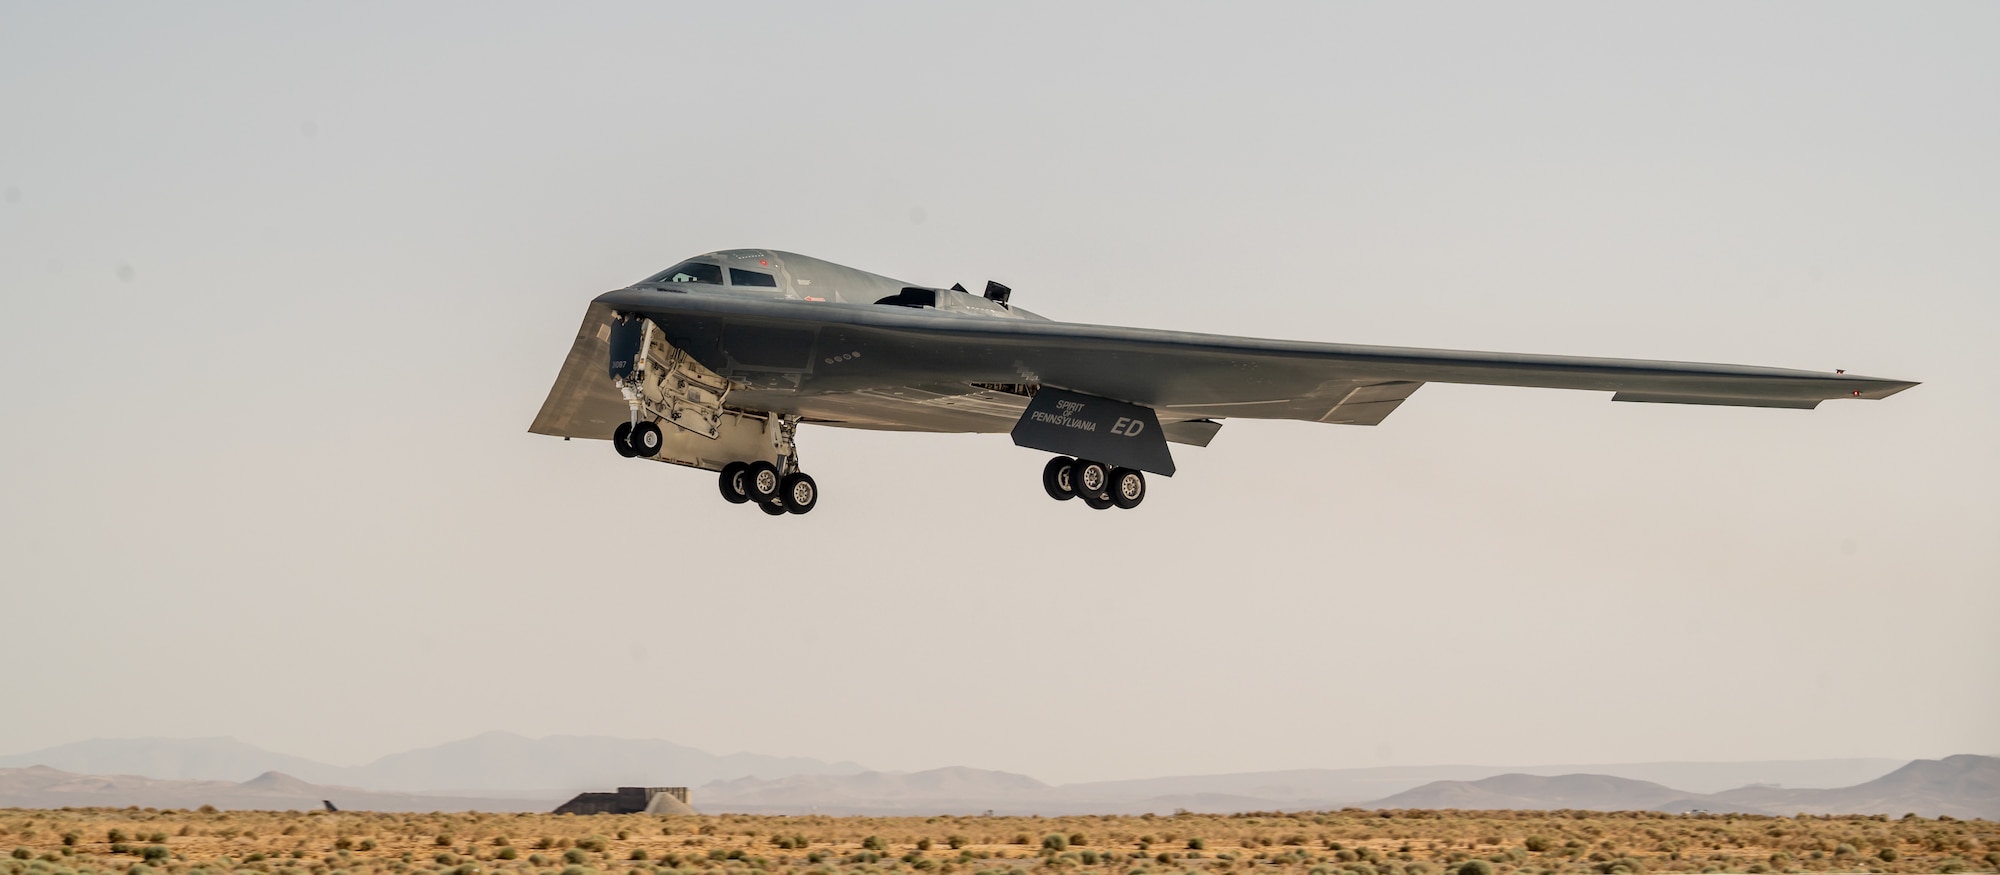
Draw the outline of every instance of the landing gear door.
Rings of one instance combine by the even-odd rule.
[[[621,314],[612,321],[608,340],[609,352],[609,375],[612,380],[622,383],[638,366],[644,353],[645,334],[648,322],[644,317],[628,314]]]
[[[1138,405],[1044,386],[1034,397],[1011,432],[1016,445],[1168,476],[1176,470],[1154,410]]]

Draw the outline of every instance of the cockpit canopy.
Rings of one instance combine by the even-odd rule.
[[[689,284],[706,284],[723,285],[722,268],[717,264],[688,260],[644,280],[642,284],[684,283]]]
[[[863,304],[874,303],[930,311],[993,317],[1042,320],[1040,316],[1011,305],[1007,286],[989,281],[984,296],[971,294],[957,284],[948,289],[920,286],[794,253],[763,249],[717,250],[690,257],[633,285],[663,287],[670,291],[742,293],[761,298],[817,303]]]
[[[725,268],[718,264],[698,259],[690,259],[661,272],[643,281],[640,285],[657,284],[692,284],[725,285]],[[759,270],[731,267],[726,269],[727,285],[737,287],[774,289],[779,286],[775,274]]]

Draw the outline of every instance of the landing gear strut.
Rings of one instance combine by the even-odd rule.
[[[1061,501],[1078,498],[1094,509],[1122,508],[1129,509],[1137,507],[1144,499],[1147,488],[1143,472],[1134,469],[1110,467],[1095,461],[1058,456],[1050,460],[1043,470],[1042,481],[1045,490],[1051,498]]]

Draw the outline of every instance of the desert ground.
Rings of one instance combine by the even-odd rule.
[[[1458,811],[1358,811],[1282,814],[1036,817],[850,817],[570,815],[470,813],[413,814],[126,809],[0,810],[0,875],[220,875],[250,871],[270,875],[685,875],[869,875],[893,873],[1008,875],[1023,868],[1082,875],[1173,875],[1268,872],[1307,875],[1539,875],[1550,873],[1741,872],[2000,872],[2000,822],[1955,819],[1574,812]]]

